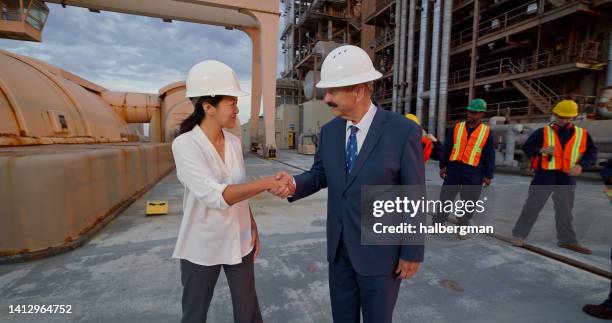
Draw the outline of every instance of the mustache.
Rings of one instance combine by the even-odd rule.
[[[328,102],[327,105],[330,107],[336,108],[338,105],[336,103],[332,102]]]

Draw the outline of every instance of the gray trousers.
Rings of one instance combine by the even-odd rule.
[[[535,185],[531,184],[529,188],[529,194],[525,204],[513,230],[513,236],[525,239],[527,237],[536,221],[539,214],[544,207],[551,194],[554,205],[556,227],[557,229],[557,238],[559,243],[577,243],[576,235],[573,229],[573,216],[572,212],[575,195],[575,185]]]
[[[242,259],[242,263],[234,265],[224,265],[204,266],[195,264],[183,259],[180,260],[181,276],[181,281],[183,286],[182,307],[183,312],[182,323],[199,323],[206,322],[208,309],[212,299],[216,283],[218,279],[221,268],[223,267],[229,286],[232,300],[234,322],[241,323],[258,323],[263,322],[255,289],[253,251]]]

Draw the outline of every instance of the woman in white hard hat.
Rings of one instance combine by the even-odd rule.
[[[235,322],[262,322],[255,287],[253,262],[259,250],[259,242],[257,230],[247,199],[267,190],[278,189],[290,183],[270,177],[247,183],[240,139],[224,129],[235,128],[238,112],[237,97],[248,95],[240,89],[236,75],[230,67],[218,61],[209,60],[198,63],[190,69],[186,84],[187,96],[194,104],[194,112],[180,124],[180,133],[172,144],[178,179],[185,187],[183,202],[183,216],[173,258],[180,258],[181,280],[184,287],[182,301],[183,316],[182,322],[205,322],[208,309],[221,268],[225,271],[231,294]]]

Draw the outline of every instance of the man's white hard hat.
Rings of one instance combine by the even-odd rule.
[[[330,52],[325,59],[322,65],[321,72],[321,79],[316,85],[317,88],[327,88],[347,86],[352,85],[369,82],[381,78],[382,74],[375,69],[371,60],[367,53],[359,47],[351,45],[345,45],[337,48]]]
[[[215,96],[220,95],[238,97],[249,95],[248,93],[241,90],[238,79],[234,71],[230,67],[223,63],[215,60],[206,60],[194,65],[190,70],[186,82],[186,97]]]

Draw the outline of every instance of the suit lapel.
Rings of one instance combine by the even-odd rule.
[[[381,136],[384,131],[385,115],[383,110],[377,107],[377,110],[362,147],[361,148],[357,157],[357,159],[349,176],[345,186],[344,191],[348,188],[355,179],[357,175],[367,159],[379,140]]]

